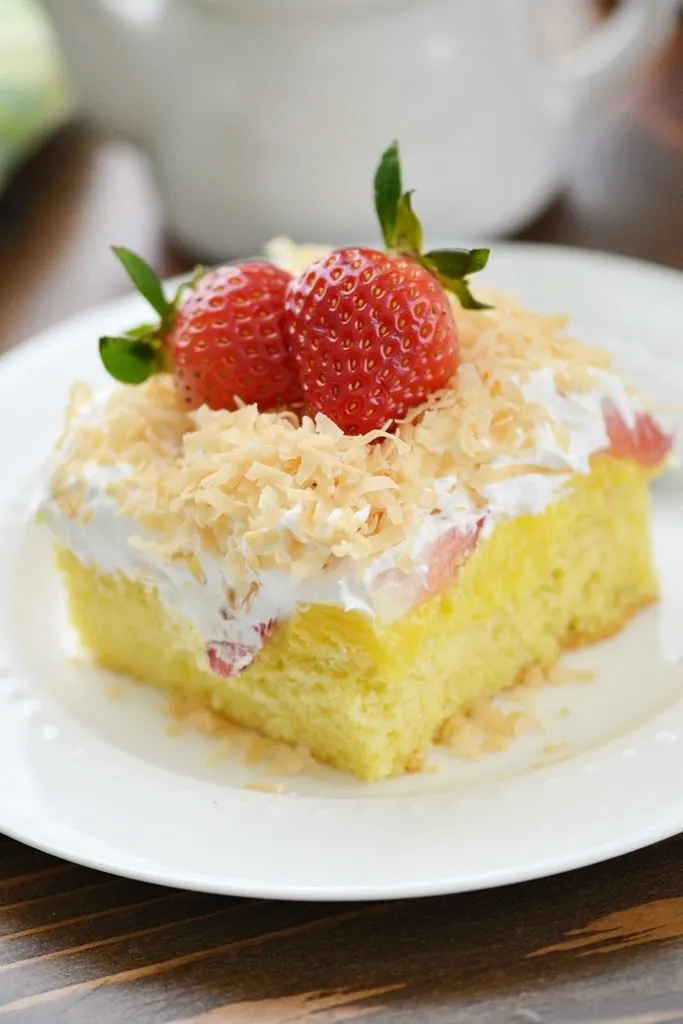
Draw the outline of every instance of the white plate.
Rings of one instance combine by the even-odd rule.
[[[68,641],[59,586],[51,568],[48,538],[24,522],[36,473],[58,430],[68,387],[75,376],[100,382],[96,338],[141,320],[143,302],[127,297],[53,328],[0,362],[0,697],[0,829],[25,842],[74,861],[135,878],[201,890],[266,897],[351,900],[455,892],[529,879],[600,861],[683,830],[683,514],[683,481],[676,471],[655,486],[654,536],[663,592],[662,605],[639,616],[617,639],[567,660],[597,671],[596,682],[548,688],[539,700],[546,733],[521,736],[508,750],[468,763],[437,753],[438,772],[367,786],[328,771],[324,778],[291,777],[284,797],[245,789],[245,781],[264,778],[263,769],[246,769],[237,758],[208,764],[211,741],[196,735],[169,736],[156,694],[130,685],[118,702],[108,696],[111,677],[70,663],[64,654]],[[545,311],[571,311],[578,336],[613,347],[621,365],[665,401],[680,401],[683,393],[683,276],[674,272],[626,260],[558,248],[496,245],[487,278]],[[543,750],[547,744],[565,744],[563,758]]]

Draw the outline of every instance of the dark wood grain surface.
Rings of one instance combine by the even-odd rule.
[[[678,839],[589,870],[503,890],[413,902],[344,906],[281,904],[171,892],[73,867],[0,837],[0,1024],[216,1024],[243,1022],[331,1024],[340,1021],[447,1024],[683,1024],[683,841]],[[125,290],[126,284],[106,248],[113,239],[137,249],[167,274],[189,264],[164,236],[153,186],[143,160],[132,151],[71,126],[52,140],[21,172],[0,203],[0,347],[8,347],[59,318]],[[683,267],[683,35],[681,31],[663,58],[645,72],[602,116],[583,126],[575,144],[570,188],[523,237],[606,249]]]

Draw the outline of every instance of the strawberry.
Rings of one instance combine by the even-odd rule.
[[[207,655],[210,669],[216,675],[222,678],[228,678],[239,674],[247,668],[267,639],[271,636],[278,624],[276,620],[269,620],[254,627],[254,637],[252,643],[243,643],[228,641],[216,641],[207,646]]]
[[[454,291],[466,308],[486,308],[471,296],[465,277],[487,265],[488,250],[436,250],[421,254],[421,227],[412,209],[410,192],[403,193],[397,144],[385,151],[375,177],[375,202],[388,252],[356,247],[340,249],[312,264],[304,274],[289,283],[285,298],[284,332],[296,362],[309,414],[324,413],[348,434],[362,434],[404,417],[409,409],[423,402],[430,393],[446,386],[459,365],[457,329],[446,290]]]
[[[313,265],[303,277],[289,286],[286,298],[286,327],[310,414],[324,413],[348,434],[363,433],[404,417],[409,408],[423,401],[432,392],[446,386],[458,366],[457,330],[446,293],[429,272],[410,259],[390,256],[376,250],[349,247],[335,252]]]
[[[192,408],[205,403],[214,409],[234,407],[234,396],[265,409],[289,405],[300,400],[301,393],[294,363],[285,348],[282,331],[285,291],[291,275],[267,263],[254,262],[218,268],[203,276],[178,310],[169,337],[169,349],[180,391]]]
[[[240,674],[251,662],[257,652],[257,648],[243,644],[224,641],[219,641],[209,645],[207,649],[207,655],[211,672],[221,678],[228,678]]]
[[[481,517],[469,531],[463,532],[457,528],[452,528],[442,534],[425,555],[428,566],[428,574],[419,598],[423,601],[443,591],[456,580],[461,568],[476,548],[485,519]]]
[[[630,458],[647,467],[655,467],[662,463],[673,447],[673,437],[664,432],[650,415],[640,412],[636,414],[634,427],[630,428],[625,422],[612,402],[606,402],[604,407],[605,425],[610,444],[609,450],[612,455],[623,458]]]
[[[265,410],[295,404],[301,400],[301,391],[293,360],[285,348],[282,326],[285,291],[291,277],[286,272],[262,261],[222,266],[208,272],[198,271],[190,284],[181,287],[173,300],[169,301],[156,274],[142,259],[128,250],[115,248],[115,252],[138,289],[161,317],[160,325],[143,325],[121,337],[105,337],[100,340],[100,354],[106,368],[116,379],[129,384],[140,383],[156,372],[170,371],[174,373],[180,395],[191,409],[205,404],[214,409],[235,409],[238,400]]]
[[[401,604],[404,598],[411,608],[444,591],[456,581],[463,566],[476,549],[485,520],[482,516],[468,529],[464,531],[456,527],[447,530],[426,549],[423,559],[427,574],[417,573],[411,576],[396,569],[387,570],[378,576],[375,584],[377,589],[386,588],[387,599],[394,605]]]

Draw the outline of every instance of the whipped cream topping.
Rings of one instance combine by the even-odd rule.
[[[192,560],[165,560],[138,542],[156,539],[140,523],[122,515],[107,488],[131,467],[94,465],[85,467],[87,519],[73,519],[62,510],[50,490],[49,477],[68,453],[73,433],[85,422],[100,418],[108,396],[105,392],[71,425],[71,433],[62,439],[47,468],[48,477],[39,502],[39,517],[50,526],[54,535],[82,561],[107,574],[118,574],[155,588],[167,612],[190,623],[196,631],[206,667],[226,676],[246,668],[276,624],[293,616],[298,607],[315,604],[332,605],[390,622],[404,614],[415,602],[428,575],[430,550],[446,535],[454,531],[466,537],[488,537],[500,522],[528,514],[537,515],[560,496],[572,474],[590,472],[590,457],[610,445],[603,412],[608,403],[632,429],[640,406],[616,373],[593,369],[595,387],[582,393],[562,394],[556,386],[554,368],[546,367],[531,373],[522,386],[525,399],[543,406],[550,416],[537,427],[532,463],[552,473],[537,472],[501,479],[485,488],[486,507],[476,506],[454,476],[435,480],[436,504],[420,518],[401,542],[366,564],[349,559],[312,579],[296,579],[282,571],[262,572],[244,598],[244,588],[231,579],[221,558],[202,549],[198,540]],[[298,508],[284,509],[278,530],[298,538]],[[417,567],[410,575],[397,569],[406,551]],[[500,456],[493,466],[516,465],[522,457]],[[561,443],[552,424],[559,426],[566,439]]]

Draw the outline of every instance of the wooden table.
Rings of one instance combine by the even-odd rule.
[[[388,904],[324,906],[228,899],[163,890],[74,867],[0,838],[0,1024],[200,1024],[365,1021],[494,1024],[659,1024],[683,1021],[683,842],[675,840],[595,868],[536,883],[465,896]],[[123,146],[105,143],[80,129],[70,127],[30,162],[0,205],[0,347],[7,347],[56,319],[122,291],[127,285],[106,248],[113,240],[136,248],[166,273],[185,268],[187,261],[164,240],[153,189],[141,158]],[[572,160],[572,181],[567,193],[523,236],[623,252],[683,268],[683,30],[664,57],[606,112],[582,129]]]

